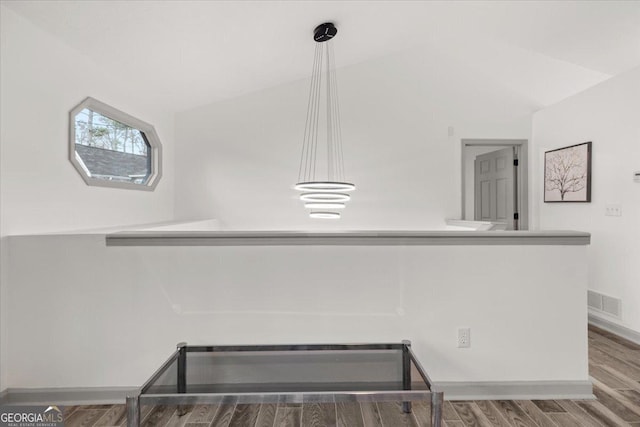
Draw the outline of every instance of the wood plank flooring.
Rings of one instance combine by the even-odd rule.
[[[640,426],[640,346],[594,327],[589,327],[589,368],[597,400],[471,401],[446,401],[443,412],[444,425],[450,427],[482,426],[553,427]],[[425,402],[414,402],[412,414],[403,414],[399,403],[382,402],[378,403],[299,404],[229,405],[199,405],[183,407],[172,406],[142,407],[141,416],[145,427],[317,427],[325,426],[362,427],[378,426],[389,427],[412,426],[416,427],[429,426],[430,408]],[[65,408],[65,427],[126,426],[126,414],[124,405],[95,405],[91,406],[73,406]]]

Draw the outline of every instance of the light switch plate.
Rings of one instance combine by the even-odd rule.
[[[607,204],[605,208],[605,216],[622,216],[622,209],[620,204]]]

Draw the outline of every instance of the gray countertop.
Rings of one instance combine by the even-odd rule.
[[[225,246],[260,245],[264,246],[301,245],[370,245],[374,246],[391,245],[588,245],[590,241],[590,233],[574,231],[403,231],[348,231],[326,232],[278,231],[128,231],[106,234],[106,246]]]

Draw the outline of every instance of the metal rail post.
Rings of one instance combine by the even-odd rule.
[[[139,395],[135,396],[127,396],[126,399],[127,423],[127,427],[140,427],[140,400]]]
[[[431,402],[431,427],[442,427],[442,416],[444,397],[444,392],[433,392]]]
[[[409,348],[411,345],[411,341],[407,340],[402,341],[403,346],[402,351],[402,374],[403,390],[411,390],[411,358],[409,352]],[[404,413],[411,413],[411,401],[406,401],[402,403],[402,408]]]
[[[179,352],[177,363],[177,393],[186,393],[187,386],[186,381],[187,357],[186,346],[187,346],[186,342],[182,342],[177,344],[177,348]]]

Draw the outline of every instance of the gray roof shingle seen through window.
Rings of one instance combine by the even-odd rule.
[[[145,182],[150,172],[150,158],[146,156],[127,153],[100,148],[76,144],[75,149],[87,168],[93,176],[110,177],[121,177],[127,179],[132,176],[145,177]]]

